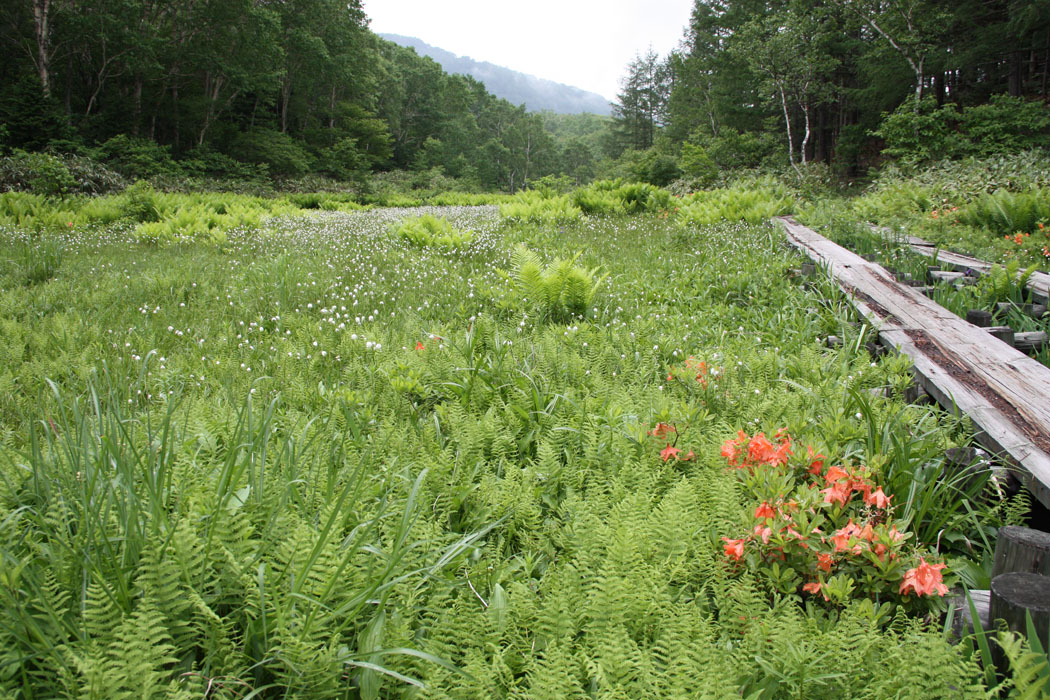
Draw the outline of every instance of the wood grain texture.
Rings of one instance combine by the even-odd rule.
[[[1014,464],[1022,481],[1043,504],[1050,508],[1050,369],[948,311],[911,287],[897,283],[887,271],[876,263],[869,262],[787,217],[780,218],[790,243],[827,271],[850,297],[855,307],[879,333],[881,344],[910,356],[918,383],[947,410],[957,410],[969,416],[977,429],[977,440],[987,449]]]

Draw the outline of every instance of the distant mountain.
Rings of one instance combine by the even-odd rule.
[[[468,57],[461,57],[437,47],[431,46],[416,38],[392,34],[378,34],[382,38],[404,47],[413,48],[418,54],[432,58],[448,73],[468,75],[484,83],[489,92],[516,105],[524,104],[529,111],[550,111],[563,114],[592,113],[602,115],[611,115],[611,106],[607,99],[598,94],[522,73],[487,62],[480,62]]]

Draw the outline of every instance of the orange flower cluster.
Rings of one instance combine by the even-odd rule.
[[[942,563],[932,565],[927,563],[924,558],[920,557],[920,564],[916,567],[907,571],[900,585],[899,591],[902,595],[912,592],[918,595],[931,595],[935,593],[943,597],[949,590],[943,583],[941,571],[946,565]]]
[[[752,437],[747,435],[744,431],[738,431],[738,436],[736,440],[726,440],[721,449],[721,454],[728,462],[732,466],[739,468],[752,468],[759,465],[780,466],[787,464],[788,458],[792,455],[791,436],[780,430],[774,437],[779,443],[775,445],[761,432]]]
[[[857,586],[857,594],[879,597],[896,586],[898,595],[944,595],[947,591],[940,577],[944,564],[929,565],[920,557],[918,566],[908,569],[903,563],[911,557],[902,551],[907,536],[892,518],[892,496],[886,494],[866,467],[839,465],[824,469],[825,457],[808,446],[802,459],[793,453],[791,436],[781,429],[771,441],[761,432],[751,436],[742,431],[722,445],[721,453],[730,466],[740,470],[741,479],[757,500],[750,533],[740,538],[722,537],[724,555],[733,562],[745,562],[751,568],[762,568],[776,562],[779,570],[793,569],[798,576],[783,578],[784,593],[794,592],[800,578],[802,591],[840,604]],[[794,478],[794,485],[788,493],[761,492],[763,488],[783,489],[785,475]],[[777,476],[764,477],[759,470],[776,470]]]
[[[848,472],[840,466],[832,466],[824,476],[826,487],[820,490],[824,497],[824,502],[838,505],[844,507],[851,498],[854,493],[862,493],[864,503],[885,510],[889,505],[892,497],[886,495],[881,487],[876,488],[867,476],[865,466],[857,467]],[[811,469],[809,473],[819,476],[820,472],[815,472]]]

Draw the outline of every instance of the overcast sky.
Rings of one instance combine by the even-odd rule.
[[[631,60],[651,47],[662,56],[675,47],[683,36],[694,0],[433,0],[363,0],[373,31],[411,36],[451,52],[598,93],[611,100],[619,90],[619,82]]]

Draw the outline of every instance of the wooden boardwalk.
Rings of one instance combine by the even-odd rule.
[[[898,283],[881,265],[869,262],[787,217],[780,218],[791,244],[828,271],[842,289],[850,295],[853,304],[878,332],[881,344],[911,357],[916,379],[930,395],[950,411],[955,408],[970,417],[978,431],[977,440],[987,449],[1014,464],[1021,479],[1042,503],[1050,508],[1050,369],[941,307],[915,289]]]
[[[909,245],[914,251],[931,258],[936,257],[937,262],[941,264],[963,272],[970,270],[983,274],[991,270],[992,264],[976,258],[946,250],[938,250],[936,245],[918,237],[908,236],[907,241]],[[1050,275],[1037,271],[1032,274],[1028,281],[1028,286],[1032,293],[1032,297],[1039,303],[1046,304],[1050,301]]]

